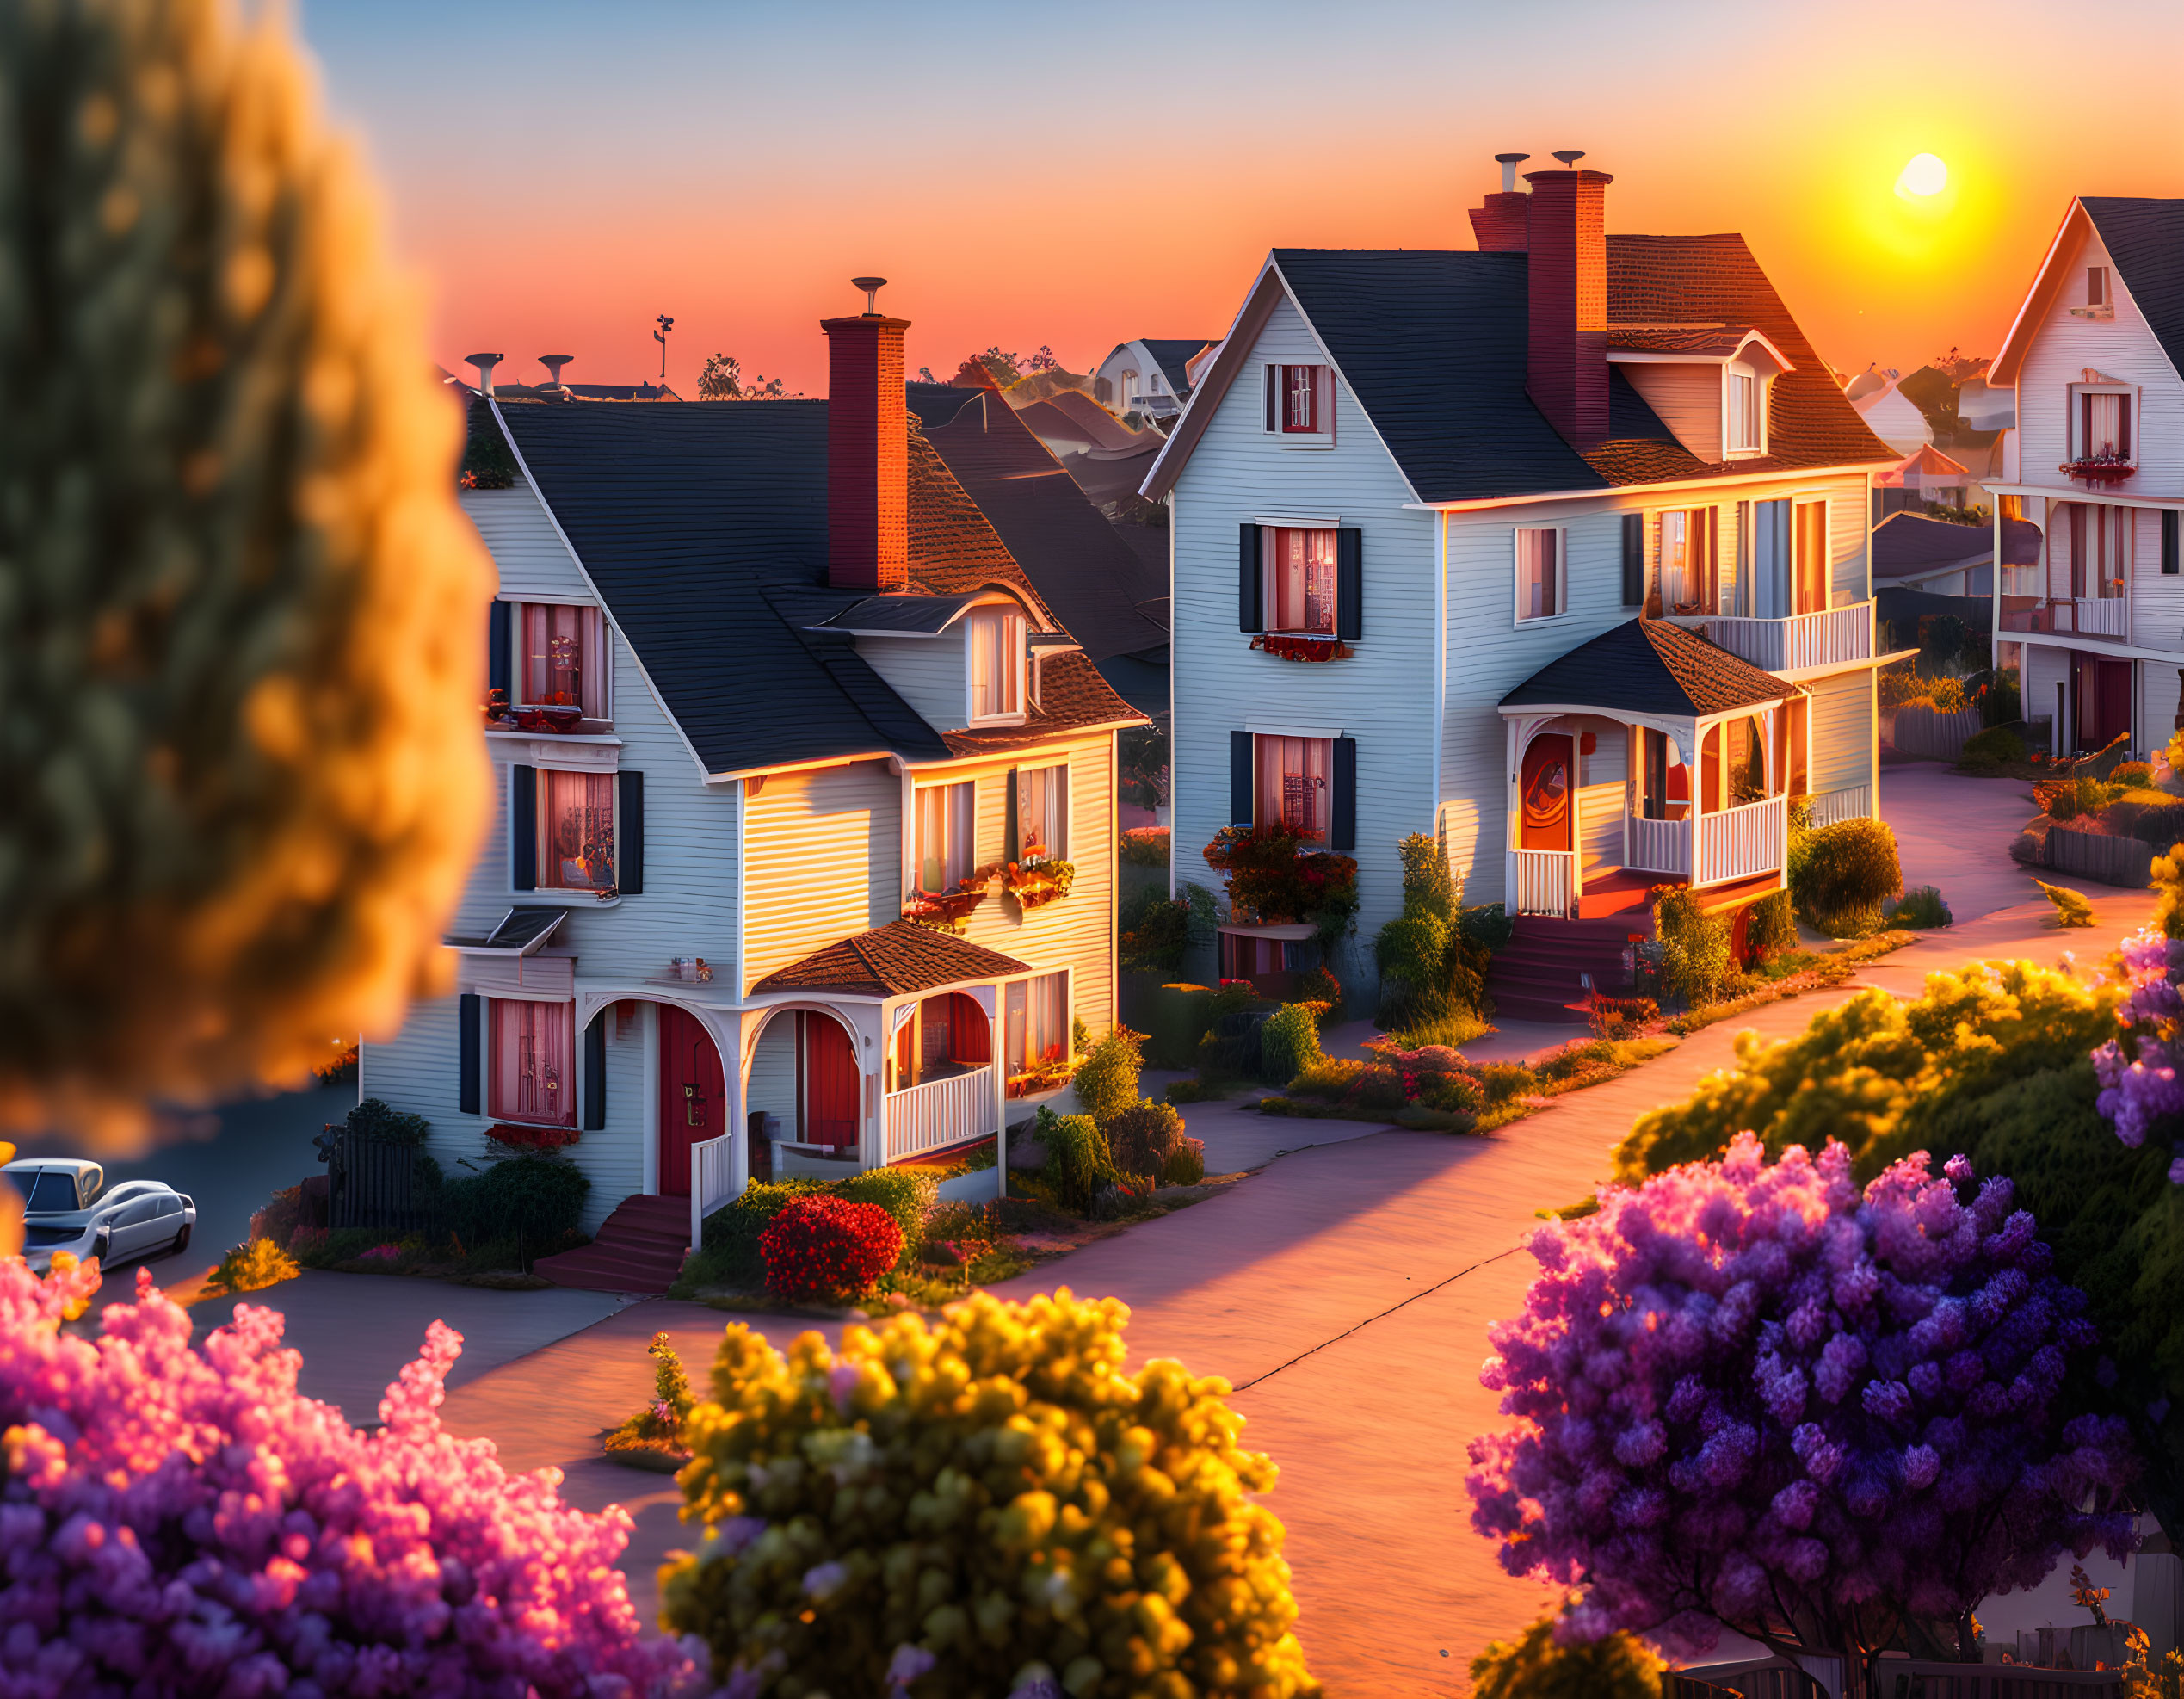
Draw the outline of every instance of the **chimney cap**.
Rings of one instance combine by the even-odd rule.
[[[1579,149],[1554,150],[1552,157],[1561,162],[1566,167],[1574,169],[1577,162],[1586,156],[1586,151]]]
[[[887,283],[886,278],[875,276],[861,276],[850,279],[852,287],[866,292],[867,298],[866,316],[878,316],[877,292]]]
[[[1531,157],[1527,152],[1501,152],[1493,156],[1498,164],[1509,164],[1523,162]]]
[[[478,370],[478,388],[489,397],[493,392],[493,372],[497,364],[504,361],[505,355],[499,353],[475,353],[464,357],[465,362],[473,365]]]
[[[1501,152],[1494,157],[1501,167],[1502,193],[1508,195],[1515,191],[1516,166],[1531,157],[1527,152]]]

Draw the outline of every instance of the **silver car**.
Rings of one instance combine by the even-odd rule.
[[[182,1251],[188,1244],[197,1216],[193,1199],[159,1182],[132,1179],[106,1190],[102,1165],[84,1159],[28,1158],[0,1166],[0,1173],[22,1194],[25,1203],[24,1256],[34,1271],[46,1272],[56,1252],[68,1251],[82,1261],[97,1257],[104,1270],[141,1257]]]

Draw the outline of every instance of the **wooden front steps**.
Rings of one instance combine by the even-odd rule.
[[[657,1295],[665,1293],[678,1277],[690,1242],[690,1200],[686,1196],[632,1195],[615,1208],[590,1245],[536,1261],[534,1271],[559,1287]]]
[[[1580,1025],[1587,1023],[1585,978],[1604,996],[1626,996],[1622,954],[1632,934],[1652,936],[1651,914],[1643,905],[1627,912],[1569,920],[1533,916],[1515,917],[1510,942],[1493,955],[1485,982],[1497,1020]]]

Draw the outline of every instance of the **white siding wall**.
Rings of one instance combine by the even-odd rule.
[[[1872,751],[1874,726],[1873,673],[1868,669],[1817,679],[1811,683],[1811,701],[1809,711],[1811,762],[1808,786],[1812,794],[1869,784],[1873,779]]]
[[[2058,710],[2057,684],[2068,682],[2069,662],[2067,651],[2045,645],[2026,644],[2021,684],[2021,699],[2024,717],[2029,720],[2070,713],[2067,705]],[[2051,737],[2060,737],[2064,728],[2060,721],[2051,729]]]
[[[900,915],[901,783],[876,759],[810,773],[774,775],[746,805],[746,867],[750,906],[746,929],[745,992],[764,976],[842,938],[891,921]]]
[[[1594,733],[1596,750],[1589,757],[1580,753],[1579,837],[1585,867],[1620,867],[1625,854],[1624,820],[1626,809],[1626,780],[1629,764],[1627,729],[1621,723],[1591,718],[1580,722],[1580,731]]]
[[[1352,946],[1330,966],[1352,990],[1372,992],[1370,937],[1400,906],[1399,839],[1433,828],[1432,713],[1435,624],[1434,530],[1432,515],[1404,510],[1413,496],[1347,384],[1335,386],[1335,447],[1286,448],[1263,431],[1263,394],[1255,362],[1221,401],[1178,482],[1174,497],[1174,881],[1219,887],[1199,852],[1230,817],[1229,732],[1255,721],[1336,730],[1357,740],[1357,842],[1361,907]],[[1349,660],[1298,664],[1252,651],[1237,620],[1239,525],[1262,517],[1330,518],[1362,531],[1363,636]],[[1323,357],[1300,314],[1284,299],[1255,342],[1255,360],[1314,363]],[[1510,581],[1502,574],[1502,619],[1507,620]]]
[[[2161,571],[2161,511],[2156,508],[2134,509],[2134,539],[2130,584],[2132,641],[2138,646],[2184,650],[2184,572],[2165,575]]]
[[[1723,460],[1722,436],[1723,368],[1718,365],[1626,362],[1617,367],[1682,444],[1698,458],[1711,464]]]
[[[941,730],[958,730],[966,726],[968,715],[968,677],[965,646],[965,623],[960,621],[946,631],[930,638],[860,638],[855,640],[859,654],[920,715]]]
[[[774,1016],[762,1031],[754,1048],[749,1088],[748,1113],[769,1113],[779,1116],[784,1139],[795,1139],[799,1133],[796,1112],[795,1050],[795,1012],[788,1010]]]

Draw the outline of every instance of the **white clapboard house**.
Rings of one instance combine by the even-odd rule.
[[[1996,642],[2002,661],[2021,662],[2024,714],[2047,719],[2056,753],[2099,750],[2124,735],[2141,756],[2162,751],[2184,715],[2184,573],[2180,573],[2179,517],[2184,494],[2184,201],[2088,196],[2072,201],[1987,377],[1989,389],[2014,391],[2014,427],[2004,434],[2003,481],[1994,483]]]
[[[1535,171],[1517,188],[1510,156],[1502,189],[1471,213],[1478,251],[1276,250],[1268,256],[1144,488],[1172,503],[1175,878],[1222,825],[1287,819],[1360,861],[1359,942],[1331,966],[1354,991],[1371,992],[1370,936],[1400,907],[1399,839],[1438,833],[1471,903],[1504,902],[1520,921],[1517,942],[1496,961],[1497,1006],[1507,1015],[1566,1019],[1587,975],[1613,975],[1652,886],[1686,880],[1712,906],[1741,912],[1783,882],[1786,798],[1804,794],[1822,821],[1875,812],[1877,750],[1868,477],[1898,460],[1849,405],[1739,236],[1607,235],[1607,174],[1579,169]],[[1222,971],[1270,969],[1299,947],[1263,927],[1223,928]]]
[[[486,726],[501,801],[454,927],[458,994],[417,1008],[398,1038],[364,1048],[361,1090],[430,1121],[430,1152],[451,1172],[501,1144],[558,1142],[593,1183],[585,1226],[602,1240],[547,1267],[570,1283],[663,1286],[700,1220],[759,1167],[829,1176],[942,1155],[999,1135],[1008,1083],[1070,1055],[1072,1022],[1103,1034],[1114,1012],[1114,732],[1142,720],[1099,676],[905,407],[902,321],[872,313],[829,321],[830,399],[632,406],[480,399],[516,462],[511,487],[462,493],[500,571],[490,643],[499,716]],[[1007,862],[1074,869],[1065,896],[982,872]],[[911,397],[938,417],[972,398],[922,386]]]

